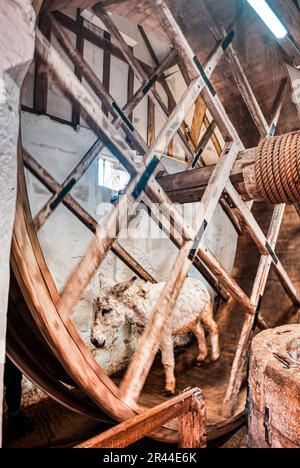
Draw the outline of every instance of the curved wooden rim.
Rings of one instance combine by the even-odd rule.
[[[36,324],[52,352],[70,377],[87,396],[110,416],[117,421],[123,421],[143,411],[143,407],[126,405],[122,400],[119,389],[104,372],[95,360],[78,333],[68,314],[57,307],[59,296],[51,275],[48,269],[35,231],[29,206],[22,159],[22,151],[20,146],[19,149],[18,191],[15,222],[12,246],[12,268],[25,301]],[[243,414],[239,414],[233,418],[208,428],[208,435],[211,440],[222,436],[230,432],[241,424]],[[178,440],[176,424],[172,423],[163,427],[151,436],[156,439],[175,444]],[[42,379],[28,369],[24,362],[19,364],[22,369],[25,365],[24,373],[34,379],[39,387],[42,383]],[[64,399],[59,401],[69,407],[73,405]],[[48,392],[53,397],[54,389]],[[74,407],[75,411],[79,409]]]

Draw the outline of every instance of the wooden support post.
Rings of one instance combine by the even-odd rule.
[[[34,27],[36,16],[31,0],[2,0],[0,11],[0,22],[1,26],[0,45],[1,54],[0,69],[0,158],[1,162],[0,177],[0,237],[1,241],[0,260],[0,447],[2,443],[3,387],[3,379],[6,343],[6,321],[10,274],[10,262],[11,242],[15,211],[17,188],[17,148],[20,123],[20,95],[23,82],[34,56]]]
[[[271,255],[273,267],[285,290],[291,299],[294,305],[300,307],[300,299],[296,289],[274,251],[271,247],[263,232],[257,223],[252,213],[248,207],[239,196],[229,180],[226,186],[226,191],[237,209],[241,218],[241,219],[253,240],[262,254],[266,256]]]
[[[75,448],[124,448],[149,435],[168,422],[178,417],[179,419],[179,436],[181,448],[200,448],[202,449],[206,447],[206,410],[202,392],[196,388],[184,392],[176,397],[150,409],[135,417],[118,425],[111,429],[84,442]]]
[[[148,80],[147,74],[146,74],[138,61],[134,56],[130,48],[125,41],[115,25],[106,11],[102,8],[101,4],[97,4],[93,9],[95,13],[104,23],[107,28],[113,36],[124,56],[127,60],[129,65],[134,71],[137,77],[142,83],[146,83]],[[154,88],[150,90],[149,95],[150,97],[164,115],[168,117],[170,114],[168,108],[164,103],[162,99],[157,90]],[[187,150],[191,157],[193,154],[191,149],[186,141],[185,137],[179,130],[179,137],[186,150]]]
[[[245,320],[239,341],[226,394],[223,406],[223,412],[225,417],[230,417],[233,413],[237,402],[239,391],[243,381],[246,358],[250,345],[253,333],[253,328],[255,324],[255,319],[258,315],[261,309],[262,301],[271,265],[272,265],[272,257],[270,256],[262,256],[260,262],[252,290],[251,299],[256,309],[256,316],[251,317],[247,316]],[[284,213],[285,207],[283,204],[275,208],[267,236],[270,246],[275,249]]]

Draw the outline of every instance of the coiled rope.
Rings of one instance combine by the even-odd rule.
[[[257,187],[262,199],[269,203],[274,204],[284,203],[289,204],[300,202],[300,131],[297,131],[269,139],[262,140],[257,148],[256,153],[255,171]]]

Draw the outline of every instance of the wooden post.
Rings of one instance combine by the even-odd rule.
[[[34,56],[34,26],[36,17],[31,0],[2,0],[0,10],[1,35],[0,40],[1,57],[0,68],[0,158],[1,162],[0,175],[0,236],[1,240],[0,261],[0,447],[2,440],[3,378],[5,355],[6,319],[9,283],[10,274],[9,267],[12,232],[15,214],[15,207],[17,187],[17,145],[19,130],[19,118],[20,92],[23,81]]]
[[[255,320],[255,316],[251,317],[247,316],[245,320],[239,341],[233,365],[229,383],[223,405],[223,413],[225,417],[230,417],[234,410],[237,402],[237,398],[243,379],[246,357],[250,345],[253,332],[253,327]],[[262,256],[260,262],[252,290],[251,300],[255,308],[257,315],[260,311],[261,305],[272,261],[271,255],[267,256]],[[275,249],[285,209],[285,205],[280,205],[275,208],[270,225],[267,237],[269,242],[273,249]]]
[[[180,415],[178,419],[179,433],[179,444],[180,448],[197,448],[201,449],[206,448],[207,442],[206,417],[206,409],[202,393],[199,391],[195,391],[192,395],[190,402],[190,407],[188,411]]]

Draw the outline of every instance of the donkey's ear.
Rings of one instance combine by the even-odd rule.
[[[113,288],[114,293],[118,295],[121,294],[123,294],[126,290],[130,288],[130,287],[137,279],[137,277],[133,277],[128,281],[118,284]]]

